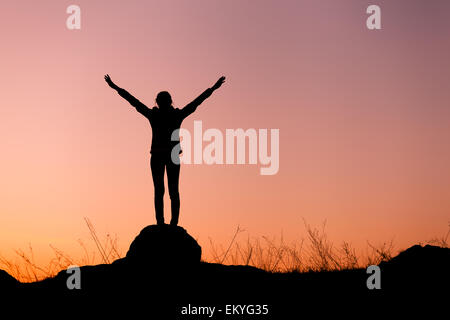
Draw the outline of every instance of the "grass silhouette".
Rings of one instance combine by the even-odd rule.
[[[210,238],[210,243],[212,254],[211,262],[236,265],[250,265],[271,272],[288,272],[335,271],[362,268],[388,260],[395,254],[395,247],[393,241],[385,242],[376,246],[368,242],[365,256],[359,256],[350,243],[344,241],[339,247],[335,247],[333,243],[329,240],[325,231],[326,222],[319,228],[311,226],[304,221],[307,238],[291,244],[284,243],[283,236],[277,238],[261,237],[261,239],[250,239],[249,236],[245,242],[237,242],[237,236],[244,231],[239,226],[226,250],[220,246],[216,246]]]
[[[305,272],[338,271],[365,268],[369,265],[378,265],[383,261],[387,261],[400,251],[396,249],[393,240],[376,245],[367,242],[365,253],[358,255],[356,249],[349,243],[344,241],[339,246],[335,246],[328,238],[325,231],[326,221],[319,227],[313,227],[304,221],[306,237],[294,243],[285,243],[282,234],[279,238],[273,237],[250,238],[248,235],[245,241],[240,240],[241,235],[245,232],[241,227],[237,227],[233,236],[227,246],[216,245],[210,237],[209,242],[209,256],[204,261],[229,265],[238,265],[253,266],[271,272]],[[77,241],[83,251],[83,256],[76,258],[72,257],[55,247],[50,245],[55,255],[46,266],[40,266],[35,263],[33,248],[30,244],[27,250],[15,250],[17,260],[8,259],[0,255],[0,267],[21,282],[33,282],[53,277],[59,272],[66,269],[71,265],[85,266],[103,263],[107,264],[125,256],[119,249],[117,238],[107,234],[102,242],[98,237],[94,227],[88,218],[84,218],[96,250],[90,250],[82,240]],[[448,238],[450,234],[450,224],[448,231],[443,237],[436,237],[421,244],[431,244],[448,248]]]
[[[27,251],[21,250],[14,250],[18,259],[14,260],[8,259],[0,255],[0,269],[4,270],[21,282],[34,282],[55,276],[59,272],[66,269],[72,265],[76,265],[80,266],[91,265],[102,263],[109,263],[124,256],[118,248],[118,241],[116,236],[113,237],[108,233],[104,240],[100,242],[94,227],[86,216],[84,219],[97,249],[96,251],[89,250],[83,240],[77,240],[83,251],[83,255],[79,258],[75,258],[68,255],[61,250],[51,245],[49,247],[53,250],[54,256],[46,266],[40,266],[35,263],[33,248],[30,243]]]

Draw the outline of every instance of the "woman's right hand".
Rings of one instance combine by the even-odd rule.
[[[217,82],[213,85],[212,89],[215,90],[219,88],[220,88],[220,87],[225,81],[225,77],[223,76],[219,78]]]

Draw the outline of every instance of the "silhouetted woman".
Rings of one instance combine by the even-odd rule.
[[[171,203],[172,216],[170,224],[176,226],[178,223],[180,206],[179,187],[179,177],[180,167],[179,160],[174,162],[172,159],[172,149],[180,142],[171,140],[173,131],[180,128],[182,121],[189,115],[194,112],[199,105],[224,83],[226,77],[221,77],[212,87],[207,89],[200,95],[182,109],[174,108],[170,94],[166,91],[159,92],[156,98],[157,107],[149,108],[142,103],[128,92],[114,84],[109,75],[105,75],[105,80],[111,88],[116,89],[120,96],[127,100],[140,113],[148,119],[152,128],[152,139],[150,164],[152,173],[155,194],[154,201],[157,224],[164,224],[164,219],[163,198],[165,190],[164,183],[164,173],[167,168],[168,186]]]

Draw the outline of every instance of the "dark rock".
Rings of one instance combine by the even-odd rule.
[[[124,260],[128,263],[137,264],[141,266],[157,268],[161,267],[165,268],[167,267],[176,268],[194,266],[200,264],[201,254],[201,248],[195,239],[190,236],[184,228],[178,226],[162,225],[151,225],[144,228],[131,244]]]
[[[430,295],[434,293],[447,291],[450,284],[450,279],[448,271],[450,268],[450,248],[446,248],[428,245],[423,247],[419,245],[415,245],[400,253],[389,261],[380,263],[382,289],[389,291],[394,290],[410,293]]]
[[[446,248],[429,245],[423,246],[419,245],[415,245],[398,254],[398,255],[386,262],[382,262],[379,266],[386,267],[396,267],[408,269],[420,269],[422,272],[426,270],[449,270],[450,266],[450,248]]]

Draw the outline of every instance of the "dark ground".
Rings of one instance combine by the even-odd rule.
[[[19,283],[4,271],[0,271],[0,293],[5,294],[17,301],[41,301],[44,306],[54,303],[53,310],[61,308],[67,311],[97,313],[107,315],[126,312],[131,320],[137,316],[147,319],[297,319],[315,317],[321,318],[326,315],[364,318],[368,315],[384,317],[389,307],[414,313],[415,308],[426,307],[425,301],[434,300],[439,307],[438,300],[449,300],[450,249],[433,246],[413,246],[387,262],[381,263],[381,289],[368,290],[366,282],[369,275],[364,268],[345,271],[298,273],[269,273],[250,266],[229,266],[200,262],[201,250],[196,241],[182,228],[147,226],[132,244],[126,257],[108,265],[86,266],[80,268],[81,289],[68,290],[66,282],[70,274],[62,270],[56,277],[29,284]],[[182,309],[189,306],[216,307],[215,316],[201,315],[183,316]],[[226,314],[227,305],[252,305],[243,314]],[[268,310],[267,315],[255,315],[259,311]]]

